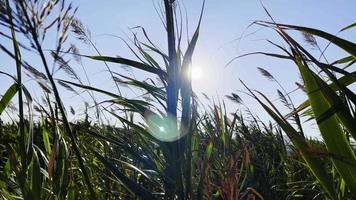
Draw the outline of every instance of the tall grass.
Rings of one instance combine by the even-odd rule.
[[[298,114],[307,109],[302,115],[309,114],[315,119],[323,139],[328,150],[320,150],[309,144],[305,139],[288,121],[288,117],[283,116],[267,97],[258,91],[254,92],[244,85],[250,93],[282,128],[286,133],[300,152],[308,166],[331,199],[340,199],[344,198],[345,191],[354,191],[356,163],[354,149],[347,136],[350,135],[355,139],[354,126],[356,121],[354,117],[355,102],[354,99],[355,93],[346,87],[355,81],[353,73],[344,69],[354,64],[356,44],[325,32],[316,29],[291,25],[279,24],[275,22],[257,21],[256,24],[274,29],[282,38],[290,48],[289,50],[278,45],[274,45],[283,51],[286,55],[261,53],[262,54],[279,58],[288,59],[294,62],[298,68],[304,82],[303,86],[307,94],[308,100],[296,108],[294,108],[289,116],[293,116],[298,118]],[[286,32],[289,30],[296,30],[303,33],[308,43],[314,46],[318,45],[314,36],[320,37],[336,45],[351,55],[336,61],[331,64],[325,63],[316,58]],[[321,165],[323,159],[330,159],[341,178],[341,182],[345,184],[341,189],[339,183],[335,186],[335,180],[331,175],[329,169],[324,169]],[[337,65],[341,61],[346,64],[346,67],[340,69]],[[286,101],[285,96],[290,96],[287,94],[282,94],[282,100]],[[313,71],[311,66],[315,66],[319,71]],[[345,30],[353,26],[348,26]]]
[[[263,122],[247,109],[228,114],[223,101],[203,106],[193,91],[190,78],[191,64],[203,17],[204,1],[194,34],[183,45],[184,20],[179,11],[181,6],[179,1],[162,0],[162,12],[167,39],[167,52],[160,50],[143,27],[138,29],[143,36],[141,40],[134,33],[132,43],[126,42],[136,59],[102,55],[91,39],[90,33],[79,20],[74,17],[77,9],[63,1],[8,1],[0,1],[0,25],[9,31],[10,35],[2,33],[2,38],[13,41],[11,47],[0,44],[1,51],[14,60],[17,76],[1,71],[0,76],[8,76],[14,81],[0,99],[0,115],[8,114],[13,120],[0,122],[0,197],[4,199],[217,199],[264,199],[327,198],[338,199],[353,198],[355,160],[352,146],[346,136],[350,134],[354,138],[354,94],[347,86],[354,82],[354,74],[335,66],[340,63],[354,64],[355,44],[315,29],[258,21],[257,24],[274,28],[290,46],[291,51],[281,48],[287,55],[265,54],[294,61],[302,75],[309,100],[296,107],[283,87],[268,71],[260,69],[264,76],[278,83],[281,88],[280,98],[291,111],[287,118],[263,95],[247,88],[251,96],[258,100],[279,126]],[[322,63],[313,57],[298,43],[287,34],[286,29],[297,29],[308,33],[309,41],[314,41],[310,33],[325,38],[351,54],[331,64]],[[76,60],[85,59],[104,64],[110,76],[116,87],[114,92],[91,85],[88,75],[86,84],[82,81],[66,59],[71,54]],[[78,88],[88,93],[93,105],[86,105],[83,119],[70,122],[57,84],[79,96]],[[300,116],[311,109],[321,131],[325,143],[305,138]],[[76,47],[66,42],[71,30],[74,36],[94,49],[97,55],[81,55]],[[143,81],[120,73],[110,68],[109,63],[115,66],[123,65],[139,70],[150,78]],[[39,101],[28,91],[22,76],[24,72],[36,81],[43,94]],[[151,99],[125,97],[120,93],[123,85],[132,89],[137,88]],[[32,60],[24,60],[20,54],[25,51],[40,59],[41,67],[31,66]],[[121,123],[117,126],[104,124],[99,120],[109,114]],[[46,47],[44,42],[50,33],[58,36],[54,46]],[[310,69],[312,63],[329,77],[330,81]],[[227,99],[245,106],[240,97],[233,93]],[[57,79],[54,72],[60,70],[64,71],[69,79]],[[90,121],[89,107],[95,108],[96,121]],[[95,96],[98,93],[111,99],[99,103]],[[287,144],[282,130],[288,135],[293,144]],[[18,104],[15,108],[11,104],[17,94]],[[296,124],[296,129],[288,120],[290,116]],[[25,40],[16,40],[18,35],[24,36]],[[70,113],[75,114],[76,110],[71,108]],[[342,77],[334,76],[338,72]]]

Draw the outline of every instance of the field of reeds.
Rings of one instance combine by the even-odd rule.
[[[356,44],[321,30],[276,22],[265,8],[269,21],[254,21],[251,25],[272,29],[283,40],[283,44],[267,41],[282,53],[252,52],[235,58],[260,55],[293,62],[302,77],[297,89],[305,93],[305,102],[299,105],[294,104],[290,94],[269,71],[259,67],[262,77],[276,83],[280,101],[285,107],[280,108],[264,94],[240,81],[244,87],[240,91],[260,104],[272,120],[265,122],[250,110],[238,93],[232,93],[219,101],[213,101],[209,104],[203,103],[192,89],[192,82],[189,76],[195,48],[199,43],[199,32],[204,12],[204,2],[194,33],[188,37],[183,33],[184,21],[176,6],[178,0],[161,0],[161,19],[166,32],[167,52],[159,49],[144,28],[137,27],[140,37],[133,35],[131,41],[124,41],[136,59],[103,55],[92,40],[89,29],[75,16],[77,9],[69,2],[62,0],[0,0],[0,42],[1,61],[5,56],[11,58],[13,67],[17,71],[14,75],[0,68],[0,80],[11,80],[7,90],[0,96],[0,199],[57,199],[211,199],[356,199],[356,153],[354,143],[356,136],[356,95],[352,86],[356,79],[354,68],[356,57]],[[106,68],[107,78],[117,86],[109,91],[91,83],[90,77],[86,74],[82,59],[103,64]],[[77,119],[71,120],[78,110],[67,105],[62,99],[62,90],[70,91],[74,95],[87,94],[84,111]],[[325,40],[347,56],[331,61],[322,58],[324,50],[319,47],[317,40]],[[146,75],[145,81],[122,74],[111,68],[114,65],[135,69]],[[94,49],[96,55],[83,55],[77,47],[68,42],[70,35]],[[308,121],[315,122],[322,136],[318,140],[309,138],[305,126]],[[27,79],[32,79],[43,96],[34,96],[28,88]],[[140,95],[134,98],[122,95],[123,88],[139,91]],[[225,107],[227,100],[245,109],[232,112]],[[315,56],[305,47],[305,43],[320,50],[321,58]],[[298,41],[291,35],[290,31],[301,32],[305,41]],[[24,53],[39,61],[36,65],[22,57]],[[84,75],[79,76],[73,65],[82,66]],[[339,31],[351,31],[356,25],[352,24]],[[105,123],[108,116],[119,123]],[[66,77],[55,75],[60,70]],[[288,109],[288,114],[281,111]],[[69,62],[70,58],[77,62]]]

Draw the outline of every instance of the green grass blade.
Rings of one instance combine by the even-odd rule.
[[[343,85],[346,86],[350,85],[356,82],[356,72],[353,72],[338,79],[338,82]],[[305,109],[310,106],[310,104],[309,100],[307,100],[302,103],[296,108],[296,112],[299,112]],[[334,91],[340,90],[334,82],[330,84],[329,83],[329,87]]]
[[[119,76],[123,78],[128,79],[128,81],[121,80],[117,80],[118,82],[132,86],[144,89],[145,90],[150,94],[156,98],[158,98],[162,100],[166,100],[166,98],[163,90],[160,88],[154,85],[152,85],[144,81],[139,81],[135,79],[122,75],[118,74]]]
[[[11,100],[17,92],[18,90],[19,89],[17,84],[16,83],[10,86],[2,97],[0,101],[0,116],[2,113],[9,104],[11,101]]]
[[[32,184],[31,182],[32,195],[33,199],[41,199],[42,182],[41,169],[39,160],[36,151],[33,151],[32,164]]]
[[[24,85],[22,87],[22,91],[27,101],[26,103],[28,108],[28,126],[27,130],[26,130],[28,139],[26,150],[28,155],[30,156],[33,150],[33,137],[34,139],[33,130],[33,126],[34,122],[33,117],[33,101],[32,97],[30,93]]]
[[[331,108],[336,114],[341,123],[343,124],[352,136],[356,139],[356,121],[355,119],[350,112],[350,110],[346,107],[344,103],[336,93],[320,78],[315,74],[313,74],[325,98],[328,102],[330,104]]]
[[[243,83],[244,86],[248,89],[251,94],[259,103],[269,115],[273,118],[289,137],[294,145],[295,145],[306,163],[314,175],[319,181],[322,186],[328,194],[332,199],[338,199],[333,185],[332,179],[323,168],[322,163],[312,152],[309,145],[303,137],[303,136],[298,133],[286,120],[282,118],[265,104]]]
[[[100,56],[84,56],[86,57],[95,60],[108,62],[122,64],[130,66],[144,71],[152,73],[158,75],[162,76],[166,76],[166,72],[160,69],[152,67],[152,66],[139,62],[128,59],[118,57]]]
[[[51,155],[51,147],[49,139],[49,134],[47,129],[44,124],[42,124],[41,129],[42,134],[42,138],[45,149],[48,156]]]
[[[356,27],[356,23],[353,23],[341,29],[340,32],[350,29]]]
[[[22,81],[22,76],[21,65],[22,61],[21,54],[17,40],[16,35],[15,28],[13,20],[12,11],[9,0],[6,0],[6,8],[7,14],[9,21],[11,33],[11,38],[14,50],[14,59],[16,63],[17,81],[18,96],[19,118],[19,137],[18,139],[20,143],[20,150],[21,154],[20,158],[21,162],[21,169],[19,175],[18,173],[18,178],[23,195],[26,197],[28,194],[26,187],[26,173],[27,167],[29,162],[27,157],[25,137],[26,137],[25,132],[24,114],[23,107],[24,101],[23,103]]]
[[[326,118],[319,118],[326,112],[331,108],[330,105],[324,97],[318,85],[309,68],[302,64],[300,58],[296,58],[296,62],[305,84],[311,106],[319,127],[322,136],[326,144],[327,148],[329,152],[348,160],[356,165],[356,158],[354,153],[350,145],[347,140],[345,135],[340,126],[335,114],[330,115]],[[351,190],[356,191],[356,167],[345,163],[341,161],[336,159],[332,159],[334,164],[338,171],[345,180],[348,186]]]
[[[99,152],[93,151],[92,151],[95,155],[105,166],[105,167],[113,173],[127,188],[139,196],[144,199],[150,200],[154,200],[155,198],[153,195],[140,185],[133,181],[124,174],[116,167],[109,161],[98,153]]]
[[[356,57],[356,44],[331,34],[317,29],[306,27],[291,25],[283,24],[279,24],[268,22],[264,22],[262,23],[269,24],[274,26],[278,26],[281,28],[288,28],[292,29],[297,30],[321,37],[340,47],[342,49],[349,53],[353,56]]]
[[[201,22],[205,4],[205,0],[203,3],[201,12],[198,24],[193,36],[184,55],[182,63],[181,72],[180,77],[181,75],[181,84],[182,106],[182,126],[184,129],[188,129],[189,125],[191,110],[191,97],[192,93],[191,78],[188,74],[190,74],[189,70],[190,70],[193,55],[199,36]]]
[[[197,189],[197,194],[196,199],[200,199],[199,200],[203,198],[204,184],[205,183],[204,181],[207,174],[207,170],[209,161],[212,154],[213,149],[214,145],[212,139],[208,144],[205,150],[203,163],[202,170],[199,180],[199,183]]]
[[[107,136],[101,135],[97,133],[90,131],[87,132],[87,133],[99,139],[113,144],[117,146],[121,149],[122,149],[127,153],[134,157],[136,161],[143,163],[145,166],[155,171],[157,171],[157,167],[152,160],[152,158],[148,159],[144,158],[144,156],[137,152],[131,147],[129,145],[123,144],[123,143],[112,136]],[[146,154],[145,156],[147,156]]]
[[[352,56],[348,56],[344,57],[333,62],[332,65],[337,64],[342,64],[350,62],[355,61],[356,58]]]
[[[62,80],[58,80],[61,82],[63,82],[81,88],[97,92],[116,98],[105,102],[111,102],[130,108],[133,110],[142,114],[144,113],[148,106],[152,105],[151,104],[145,101],[132,99],[128,99],[115,94],[107,91],[90,86],[76,83],[68,81]]]

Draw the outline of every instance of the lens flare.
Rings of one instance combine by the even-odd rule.
[[[168,116],[162,117],[156,114],[152,113],[149,114],[145,116],[146,122],[148,126],[149,131],[152,136],[161,141],[168,142],[176,141],[176,140],[180,139],[183,135],[180,134],[177,128],[176,122],[173,118]]]

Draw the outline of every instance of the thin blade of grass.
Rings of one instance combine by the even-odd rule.
[[[314,175],[318,180],[328,194],[332,199],[337,199],[337,195],[333,186],[332,179],[323,168],[322,163],[315,155],[313,155],[308,144],[302,135],[301,135],[284,119],[279,117],[279,115],[277,114],[259,99],[246,85],[242,82],[246,89],[248,89],[250,93],[259,103],[264,109],[278,124],[284,131],[288,136],[301,154],[303,158]]]
[[[153,195],[140,185],[133,181],[129,178],[116,167],[109,161],[97,152],[93,150],[92,151],[97,158],[105,165],[105,167],[111,171],[126,187],[139,196],[144,199],[150,200],[154,200],[155,198]]]
[[[141,70],[152,73],[157,75],[164,76],[162,77],[166,76],[166,72],[160,69],[152,67],[152,66],[139,62],[123,58],[118,57],[100,56],[84,56],[86,57],[95,60],[108,62],[115,63],[124,64]]]
[[[356,57],[356,44],[338,37],[329,33],[316,29],[312,28],[299,26],[284,24],[282,24],[267,22],[262,21],[262,23],[269,24],[269,25],[278,26],[282,28],[288,28],[297,30],[309,33],[323,38],[329,41],[343,49],[347,52]]]

